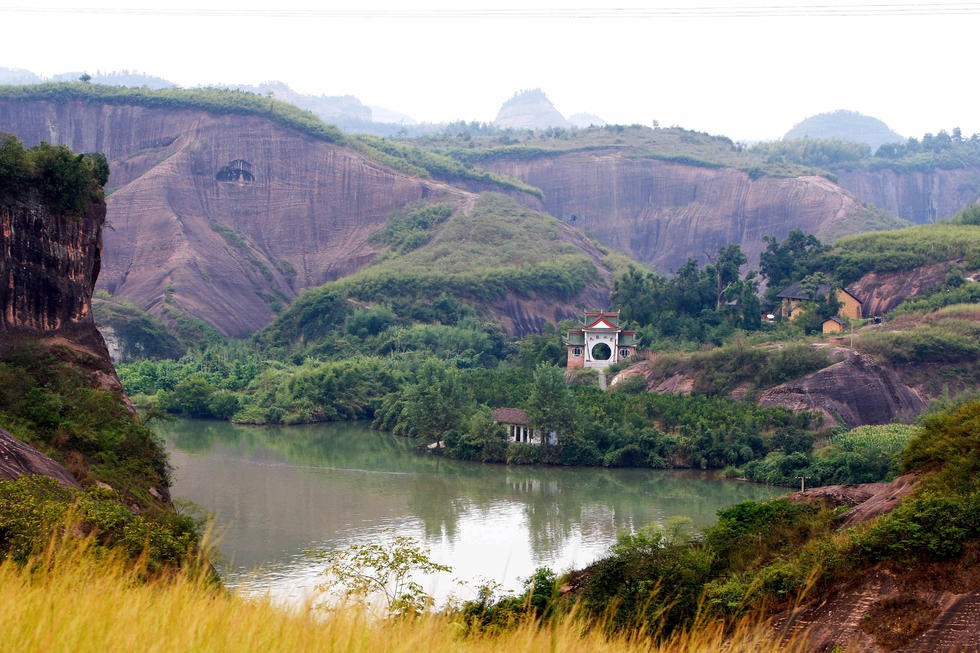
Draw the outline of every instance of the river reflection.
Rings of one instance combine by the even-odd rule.
[[[371,430],[363,423],[338,423],[291,427],[244,427],[216,421],[182,420],[157,427],[167,442],[175,469],[173,497],[193,501],[215,515],[222,533],[223,572],[229,585],[285,597],[304,596],[316,582],[319,566],[303,554],[308,549],[331,550],[381,537],[387,532],[419,538],[431,549],[433,558],[454,568],[455,576],[467,580],[491,578],[514,590],[540,565],[560,570],[583,566],[602,555],[621,533],[634,531],[647,523],[663,524],[673,516],[689,516],[699,528],[712,524],[719,508],[745,500],[769,498],[782,490],[725,480],[701,472],[616,469],[505,466],[453,461],[415,451],[411,441]],[[442,597],[451,591],[449,578],[430,578],[428,590]]]

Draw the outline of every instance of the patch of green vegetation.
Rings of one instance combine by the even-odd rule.
[[[710,264],[702,268],[696,259],[690,258],[671,278],[654,272],[644,272],[633,267],[616,277],[611,298],[613,303],[621,309],[624,318],[639,325],[639,331],[645,343],[660,343],[686,341],[719,343],[738,329],[753,331],[761,328],[761,309],[755,271],[741,276],[738,269],[748,261],[738,244],[720,247]]]
[[[112,328],[121,345],[123,360],[142,359],[178,358],[183,355],[186,349],[164,324],[132,303],[116,298],[104,291],[97,291],[92,302],[93,315],[98,326]]]
[[[737,618],[748,613],[786,609],[800,602],[818,602],[845,580],[855,579],[882,562],[899,571],[942,560],[959,560],[964,568],[976,564],[975,550],[980,540],[980,402],[974,401],[926,419],[909,441],[901,457],[901,472],[920,474],[914,490],[894,511],[845,531],[838,530],[840,510],[781,498],[764,503],[745,502],[720,511],[718,523],[695,538],[676,528],[647,528],[621,538],[609,555],[584,571],[558,580],[576,588],[567,598],[552,593],[542,607],[542,614],[556,615],[573,606],[617,630],[651,622],[661,624],[663,637],[710,617]],[[910,433],[897,427],[877,427],[841,435],[834,446],[875,453],[889,459]]]
[[[856,347],[881,359],[895,364],[916,363],[952,363],[977,362],[980,357],[980,324],[973,321],[947,317],[903,331],[882,330],[870,331],[860,334],[855,343]]]
[[[727,396],[740,385],[750,397],[760,390],[793,380],[837,362],[823,350],[804,343],[795,343],[775,348],[751,348],[738,342],[706,351],[687,354],[664,354],[648,363],[649,371],[656,377],[666,377],[678,374],[687,374],[694,378],[693,391],[709,396]]]
[[[980,283],[966,283],[950,287],[947,283],[929,294],[910,297],[896,307],[892,314],[896,316],[912,313],[931,313],[947,306],[953,306],[961,304],[980,304]]]
[[[118,495],[110,490],[92,487],[80,492],[61,486],[53,479],[40,476],[23,476],[13,481],[0,480],[0,558],[7,557],[22,563],[42,553],[61,529],[68,527],[94,537],[94,555],[106,555],[110,550],[123,551],[131,561],[141,563],[146,573],[156,574],[166,569],[181,566],[193,558],[198,545],[200,527],[193,518],[170,511],[158,511],[152,514],[141,514],[120,502]]]
[[[302,293],[283,314],[260,334],[260,341],[275,345],[313,341],[335,327],[346,316],[348,298],[387,306],[402,318],[424,320],[425,306],[444,296],[471,305],[484,304],[509,294],[567,300],[581,292],[590,283],[602,279],[592,260],[564,238],[564,230],[556,218],[524,207],[507,196],[484,193],[468,215],[461,210],[442,218],[449,208],[421,209],[396,218],[376,237],[396,249],[351,276]]]
[[[654,129],[637,125],[610,125],[577,129],[554,128],[537,131],[489,128],[480,124],[452,123],[441,133],[412,139],[412,143],[467,163],[485,163],[502,159],[528,160],[559,154],[585,153],[602,150],[615,150],[630,158],[651,159],[709,168],[733,167],[747,172],[755,178],[766,174],[774,176],[797,176],[803,174],[828,174],[821,170],[785,161],[768,163],[765,155],[745,148],[727,138],[675,127]]]
[[[868,205],[864,205],[859,208],[850,212],[843,218],[832,222],[820,232],[820,236],[825,242],[833,243],[849,236],[871,232],[889,231],[913,226],[912,222],[895,216],[881,209]]]
[[[76,360],[73,353],[61,348],[50,349],[25,343],[5,352],[0,363],[0,424],[13,435],[33,445],[66,467],[83,485],[101,481],[109,484],[123,497],[142,506],[151,506],[157,503],[148,492],[150,487],[165,488],[169,482],[165,451],[156,437],[131,414],[117,393],[97,388],[90,376],[68,361]]]
[[[767,247],[760,257],[761,273],[768,279],[767,304],[771,307],[775,305],[776,295],[794,282],[821,276],[822,282],[835,286],[847,286],[870,272],[881,273],[901,272],[939,263],[948,263],[950,276],[946,279],[944,291],[963,286],[965,281],[959,268],[974,269],[980,267],[980,227],[952,222],[855,235],[842,238],[831,249],[812,236],[795,230],[781,243],[766,237]],[[951,296],[952,301],[968,296],[971,291]],[[944,301],[937,296],[936,305]]]
[[[808,486],[839,484],[880,482],[890,480],[896,476],[900,465],[902,453],[906,445],[920,431],[918,426],[899,424],[864,426],[848,431],[840,431],[831,436],[830,445],[810,454],[809,447],[797,446],[789,441],[784,449],[768,454],[765,459],[753,461],[744,466],[739,473],[752,481],[793,487],[798,486],[800,477],[806,477]]]
[[[904,229],[851,236],[839,240],[831,251],[824,254],[817,262],[821,269],[833,271],[834,276],[848,284],[871,271],[882,273],[908,270],[936,263],[959,259],[963,259],[968,269],[980,268],[980,227],[945,223],[912,227]]]
[[[76,154],[64,146],[52,146],[45,142],[26,150],[15,136],[0,132],[0,196],[10,195],[25,196],[25,192],[36,192],[52,211],[60,215],[81,216],[92,202],[104,203],[103,188],[109,178],[109,169],[105,158],[100,152],[90,155]]]
[[[395,216],[381,229],[370,236],[369,241],[387,245],[390,251],[397,253],[404,253],[414,250],[427,243],[433,236],[433,229],[450,217],[453,212],[453,207],[447,204],[436,204]]]
[[[763,457],[775,443],[789,436],[812,443],[812,436],[805,433],[812,417],[808,412],[796,415],[782,408],[762,408],[751,403],[701,396],[662,395],[631,391],[603,392],[593,385],[566,385],[562,369],[541,363],[532,370],[517,368],[460,370],[431,362],[422,368],[415,380],[384,398],[375,415],[375,427],[418,439],[423,443],[443,440],[445,454],[462,459],[507,462],[513,464],[534,463],[646,467],[690,466],[713,469]],[[532,426],[543,432],[555,431],[556,445],[544,445],[533,455],[523,447],[510,447],[502,430],[489,420],[489,406],[525,408]]]

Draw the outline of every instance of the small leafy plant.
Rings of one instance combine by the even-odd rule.
[[[367,602],[375,598],[382,599],[387,616],[415,615],[424,612],[432,605],[433,601],[420,584],[412,579],[414,574],[429,574],[439,572],[451,572],[451,567],[433,562],[428,551],[417,539],[407,536],[394,536],[383,541],[353,545],[333,552],[312,552],[310,557],[326,559],[327,565],[323,573],[342,586],[343,599]],[[322,592],[336,589],[331,582],[318,587]]]

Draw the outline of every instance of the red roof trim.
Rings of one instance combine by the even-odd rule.
[[[605,328],[614,330],[618,328],[612,324],[604,319],[600,318],[594,322],[588,325],[585,329],[592,329],[600,323],[607,325]]]

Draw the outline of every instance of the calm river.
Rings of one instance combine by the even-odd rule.
[[[719,508],[745,500],[769,498],[786,490],[725,480],[701,472],[625,469],[529,467],[458,462],[416,452],[410,441],[369,429],[364,423],[338,423],[280,428],[238,426],[218,421],[182,420],[157,427],[167,442],[174,468],[173,498],[190,500],[214,514],[221,534],[222,571],[227,585],[249,592],[266,592],[285,600],[307,596],[319,581],[320,563],[309,560],[304,551],[335,549],[396,534],[422,539],[436,561],[452,566],[455,578],[472,581],[485,577],[513,590],[538,567],[546,566],[559,571],[584,566],[603,554],[619,534],[681,515],[691,518],[698,528],[712,524]],[[458,589],[447,574],[426,579],[427,590],[435,596],[472,596],[472,591]]]

